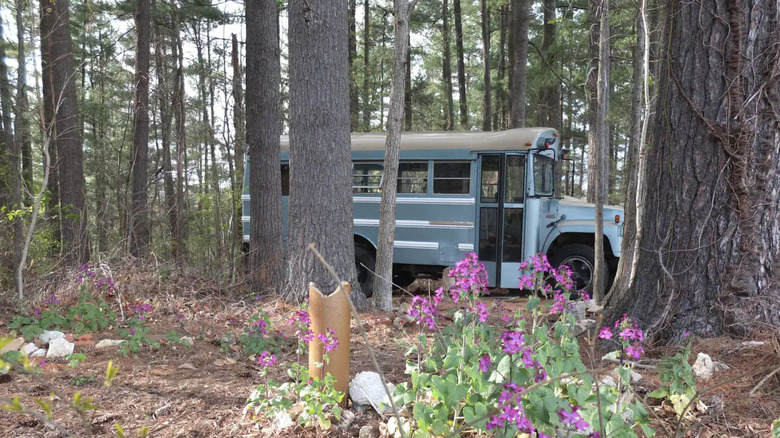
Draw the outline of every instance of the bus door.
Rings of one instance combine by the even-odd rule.
[[[480,260],[487,268],[490,287],[517,288],[519,281],[519,267],[523,259],[523,217],[526,181],[526,155],[509,153],[480,154],[479,161],[479,182],[477,222],[478,226],[478,237],[477,252]]]

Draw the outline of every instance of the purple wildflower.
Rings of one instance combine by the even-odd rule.
[[[521,352],[523,350],[523,346],[524,338],[523,333],[519,331],[510,330],[505,332],[501,335],[503,346],[504,344],[503,351],[507,353],[513,354]]]
[[[553,304],[550,310],[550,314],[555,314],[562,313],[571,309],[573,305],[560,290],[555,290],[553,298]]]
[[[611,329],[608,327],[602,327],[598,335],[598,338],[603,339],[611,339],[613,336]]]
[[[500,412],[488,420],[486,424],[486,430],[496,429],[508,425],[514,425],[520,432],[531,433],[534,429],[532,422],[526,416],[521,401],[521,393],[525,389],[513,383],[505,384],[498,400]]]
[[[266,351],[263,351],[257,359],[258,362],[261,367],[269,367],[275,365],[277,361],[276,355],[273,355]]]
[[[335,335],[336,334],[334,329],[326,329],[326,333],[321,333],[317,335],[318,340],[322,343],[326,352],[328,352],[338,348],[338,343],[337,339]]]
[[[486,322],[488,319],[490,314],[487,308],[481,300],[476,300],[473,307],[468,308],[470,309],[468,310],[477,315],[479,322]]]
[[[485,354],[480,358],[479,363],[479,367],[480,371],[484,373],[488,371],[490,367],[491,363],[491,360],[489,355]]]
[[[630,345],[625,348],[625,352],[627,356],[632,358],[636,360],[639,360],[644,352],[643,346],[639,345]]]
[[[467,253],[464,259],[457,262],[453,270],[450,271],[448,275],[455,280],[455,283],[450,291],[450,295],[455,303],[468,296],[472,296],[477,297],[483,294],[488,294],[488,275],[484,264],[480,263],[476,253]]]
[[[438,313],[435,300],[433,304],[425,297],[424,297],[418,295],[413,298],[410,306],[407,311],[408,315],[419,324],[426,324],[430,330],[435,329],[435,318]]]
[[[565,425],[570,425],[574,427],[579,431],[585,431],[589,426],[589,424],[583,420],[579,413],[577,411],[581,408],[578,406],[572,406],[571,410],[570,412],[564,409],[557,412],[560,421]]]

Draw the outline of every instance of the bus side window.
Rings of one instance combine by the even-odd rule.
[[[403,193],[426,194],[428,185],[428,162],[400,162],[399,167],[397,186],[397,193]]]
[[[357,162],[353,164],[352,177],[353,193],[381,193],[381,184],[383,176],[383,163],[363,163]]]
[[[470,193],[470,162],[434,162],[434,163],[434,175],[433,190],[434,194],[466,194]]]
[[[281,176],[282,196],[289,196],[289,185],[290,187],[289,178],[290,171],[289,168],[289,164],[281,164]]]

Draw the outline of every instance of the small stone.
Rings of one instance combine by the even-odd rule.
[[[24,354],[28,356],[29,356],[35,352],[40,349],[33,343],[28,343],[22,347],[20,351]]]
[[[595,320],[587,318],[583,318],[577,322],[573,331],[575,336],[579,336],[579,335],[587,332],[593,329],[597,326],[597,322]]]
[[[581,301],[577,301],[574,305],[570,311],[570,313],[574,316],[576,321],[579,321],[585,318],[585,312],[586,308],[585,306],[585,302]]]
[[[183,345],[189,346],[193,346],[194,344],[194,340],[192,337],[188,336],[184,336],[180,338],[180,343]]]
[[[1,348],[0,349],[0,354],[3,354],[9,351],[16,351],[20,349],[24,344],[24,338],[20,337],[13,340],[12,341]]]
[[[352,424],[357,416],[350,410],[346,409],[341,412],[341,420],[339,426],[342,430],[347,430]]]
[[[386,393],[379,374],[367,370],[367,372],[359,372],[349,385],[349,396],[356,405],[370,405],[381,414],[392,412],[392,404]],[[388,382],[387,385],[391,395],[394,389],[394,385]]]
[[[45,357],[47,353],[47,350],[42,348],[39,348],[36,350],[31,354],[30,353],[30,357]]]
[[[116,347],[125,342],[127,341],[123,340],[115,340],[106,339],[99,341],[95,346],[96,349],[99,349],[112,347]]]
[[[598,306],[594,300],[588,300],[584,302],[585,304],[585,311],[591,313],[595,313],[599,312],[603,310],[603,306]]]
[[[295,425],[289,413],[285,411],[280,411],[275,415],[273,423],[273,427],[279,430],[287,429]]]
[[[64,357],[73,354],[75,345],[73,343],[69,342],[64,337],[50,340],[48,350],[46,354],[46,359],[52,359]]]
[[[397,329],[401,329],[412,324],[413,324],[414,320],[408,315],[407,314],[403,314],[398,316],[393,320],[393,321],[392,325]]]
[[[697,358],[692,368],[696,376],[703,379],[708,379],[712,377],[715,370],[715,366],[713,361],[711,357],[704,353],[698,353]]]
[[[54,339],[65,339],[65,333],[58,331],[49,331],[47,330],[38,336],[38,339],[45,345]]]
[[[370,425],[365,425],[360,428],[358,437],[361,438],[377,438],[379,434],[377,429],[374,427]]]

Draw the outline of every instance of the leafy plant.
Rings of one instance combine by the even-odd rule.
[[[83,386],[87,385],[94,382],[94,376],[90,375],[86,376],[78,376],[71,379],[70,383],[74,386],[80,387]]]
[[[104,300],[95,300],[86,285],[82,283],[80,295],[77,304],[69,308],[67,318],[69,326],[76,335],[102,330],[114,324],[116,320],[116,314],[108,305]]]
[[[68,361],[68,366],[72,368],[76,368],[79,364],[86,361],[86,357],[87,356],[82,353],[75,353],[68,355],[64,358]]]
[[[695,405],[697,395],[695,378],[695,374],[689,362],[689,358],[691,353],[691,346],[690,337],[687,335],[688,341],[681,351],[677,353],[673,356],[664,360],[659,367],[659,378],[663,384],[657,389],[650,393],[649,397],[669,400],[674,410],[678,417],[683,417],[690,407]]]

